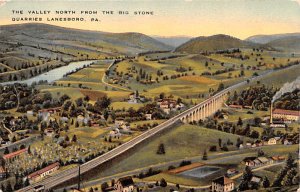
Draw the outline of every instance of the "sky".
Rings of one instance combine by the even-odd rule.
[[[46,23],[66,27],[119,33],[122,32],[140,32],[148,35],[171,36],[207,36],[217,34],[225,34],[244,39],[250,36],[260,34],[272,34],[300,32],[300,0],[0,0],[0,25],[17,24],[26,22],[12,21],[12,18],[39,17],[43,19],[42,23]],[[61,17],[84,18],[84,21],[75,22],[47,21],[47,18],[56,18]],[[63,11],[66,10],[74,10],[76,14],[61,15],[55,14],[55,11]],[[152,11],[154,15],[133,15],[134,11]],[[50,11],[50,14],[43,15],[32,14],[28,14],[28,11]],[[84,15],[79,13],[82,11],[97,11],[98,15]],[[23,10],[23,14],[12,14],[12,10]],[[128,11],[130,15],[119,15],[118,11]],[[113,11],[115,14],[104,15],[101,11]],[[92,17],[98,19],[98,21],[91,22]]]

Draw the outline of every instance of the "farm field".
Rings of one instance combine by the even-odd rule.
[[[250,49],[241,49],[241,55],[250,57],[247,59],[233,58],[219,54],[212,54],[208,56],[194,54],[190,55],[181,55],[180,57],[172,58],[168,58],[167,53],[155,54],[150,54],[145,56],[141,56],[135,59],[122,61],[111,68],[111,76],[115,79],[121,79],[119,80],[115,80],[119,86],[133,90],[137,90],[143,95],[152,99],[162,92],[168,95],[173,95],[175,98],[180,97],[187,102],[200,102],[202,93],[207,98],[210,89],[217,91],[219,84],[223,83],[225,86],[229,86],[241,81],[243,81],[252,76],[254,73],[261,74],[269,70],[273,67],[281,65],[283,66],[300,58],[297,57],[291,58],[290,53],[281,53],[273,51],[265,51],[261,53],[257,53]],[[145,79],[141,78],[141,75],[146,75]],[[169,53],[169,57],[173,54]],[[155,60],[149,60],[149,58],[153,59]],[[158,59],[156,58],[165,58],[163,59]],[[146,73],[143,74],[144,69]],[[203,73],[213,74],[209,75]]]

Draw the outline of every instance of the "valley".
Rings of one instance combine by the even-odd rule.
[[[140,33],[111,33],[72,29],[42,24],[26,24],[22,25],[0,26],[0,75],[1,79],[0,92],[0,116],[2,147],[1,151],[7,172],[0,184],[4,186],[13,186],[16,191],[30,191],[41,184],[49,190],[64,191],[74,186],[80,166],[82,175],[81,182],[87,183],[86,190],[98,188],[106,191],[107,182],[112,183],[114,178],[130,176],[137,185],[156,191],[163,191],[165,182],[172,186],[184,186],[183,190],[199,189],[208,190],[215,178],[222,175],[236,183],[236,187],[241,189],[245,170],[249,171],[244,161],[247,157],[255,158],[264,157],[269,161],[251,167],[251,174],[261,177],[266,176],[274,184],[267,186],[271,189],[276,189],[278,169],[288,169],[292,171],[291,167],[286,168],[283,164],[296,161],[299,139],[298,117],[295,104],[299,99],[299,89],[296,84],[293,90],[286,91],[273,103],[273,96],[288,83],[296,82],[299,75],[300,52],[295,44],[298,40],[294,35],[279,37],[254,36],[244,40],[226,35],[177,39],[183,43],[175,48],[159,40]],[[47,169],[55,165],[54,175],[31,177],[41,170]],[[212,173],[196,178],[197,171],[217,167]],[[291,117],[281,111],[273,116],[276,106],[281,110],[286,110]],[[281,40],[292,44],[288,49]],[[193,174],[181,174],[181,169]],[[236,170],[232,175],[227,172],[232,169]],[[254,188],[249,181],[247,187]],[[27,138],[33,138],[29,143]]]

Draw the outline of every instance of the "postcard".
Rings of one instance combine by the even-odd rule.
[[[0,192],[98,192],[177,192],[284,191],[288,192],[297,191],[299,186],[300,56],[300,0],[294,0],[72,0],[0,0]]]

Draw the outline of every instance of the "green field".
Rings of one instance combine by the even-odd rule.
[[[191,157],[202,155],[204,150],[208,150],[209,146],[214,145],[218,145],[218,139],[220,138],[224,141],[230,140],[235,143],[237,138],[241,136],[236,135],[209,129],[203,128],[197,126],[189,125],[180,125],[182,126],[175,127],[171,130],[164,134],[156,136],[151,142],[149,142],[142,147],[136,150],[135,153],[124,160],[116,163],[111,169],[105,170],[99,174],[102,176],[115,174],[121,172],[123,172],[153,165],[160,163],[172,161],[180,159],[187,159]],[[166,154],[162,155],[155,154],[160,143],[164,143]]]

